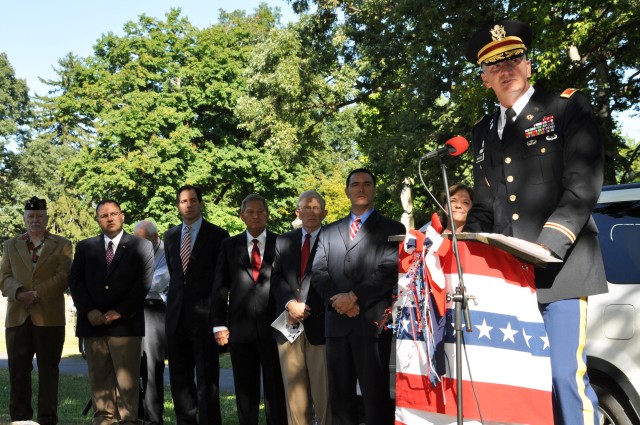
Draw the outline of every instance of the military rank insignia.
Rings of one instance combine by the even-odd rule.
[[[542,120],[536,123],[531,127],[525,130],[525,136],[527,139],[535,137],[543,134],[550,133],[555,131],[555,124],[553,115],[543,116]]]

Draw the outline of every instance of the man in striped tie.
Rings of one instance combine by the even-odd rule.
[[[182,218],[182,223],[168,230],[164,235],[165,251],[170,280],[165,320],[171,389],[178,424],[220,425],[221,421],[219,397],[219,351],[213,337],[209,322],[212,286],[216,264],[222,240],[229,236],[227,231],[205,220],[202,215],[204,207],[202,192],[198,187],[187,185],[178,189],[176,201],[178,210]]]
[[[376,180],[372,172],[366,169],[356,169],[347,176],[345,193],[351,203],[351,211],[348,216],[327,226],[320,234],[312,269],[312,284],[322,297],[327,308],[325,324],[326,348],[330,398],[333,425],[354,425],[359,424],[356,397],[356,381],[360,384],[364,405],[366,425],[385,425],[393,423],[393,409],[389,398],[388,368],[390,349],[389,344],[379,342],[391,303],[392,292],[397,281],[398,259],[398,244],[387,241],[390,235],[405,234],[405,229],[402,224],[382,216],[374,207]]]

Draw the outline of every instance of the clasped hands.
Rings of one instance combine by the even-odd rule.
[[[333,309],[340,314],[346,315],[349,317],[353,317],[357,316],[360,312],[360,308],[357,302],[357,296],[351,291],[347,293],[340,293],[333,296],[330,299]]]
[[[25,308],[28,309],[38,302],[40,299],[36,290],[29,291],[25,291],[19,288],[15,296],[16,300]]]
[[[94,326],[107,325],[111,323],[116,320],[120,319],[122,316],[118,312],[114,310],[110,310],[104,313],[97,309],[92,309],[87,315],[89,322]]]
[[[229,331],[228,329],[226,330],[221,330],[214,333],[214,338],[216,342],[219,346],[223,346],[227,344],[228,344],[229,336]]]

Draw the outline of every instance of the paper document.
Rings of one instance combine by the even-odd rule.
[[[513,255],[523,261],[531,263],[539,267],[546,267],[546,264],[553,263],[562,262],[562,260],[550,255],[548,251],[540,245],[521,239],[493,233],[461,233],[456,235],[458,240],[473,240],[497,247]]]
[[[304,327],[302,322],[294,323],[290,323],[288,320],[288,313],[285,309],[283,312],[275,319],[271,325],[272,327],[282,333],[287,339],[291,343],[293,343],[303,331]]]

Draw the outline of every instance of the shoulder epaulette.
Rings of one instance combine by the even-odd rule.
[[[560,97],[565,98],[570,98],[575,92],[579,91],[579,89],[573,88],[566,88],[560,95]]]

